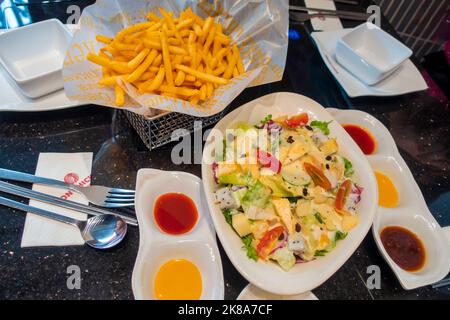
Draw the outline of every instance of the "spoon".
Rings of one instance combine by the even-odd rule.
[[[15,201],[6,198],[0,197],[0,204],[9,207],[23,211],[32,213],[64,223],[77,227],[86,243],[90,246],[97,249],[107,249],[116,245],[122,241],[126,234],[127,230],[127,225],[122,218],[109,214],[104,214],[92,217],[84,221],[79,220],[54,213],[49,211],[34,207]]]

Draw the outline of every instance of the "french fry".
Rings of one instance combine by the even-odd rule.
[[[227,56],[228,64],[227,68],[224,73],[223,77],[226,79],[230,79],[232,77],[234,68],[236,65],[238,58],[238,50],[236,45],[234,45],[233,48],[232,52],[230,53],[230,57]]]
[[[146,92],[152,92],[158,89],[162,84],[164,80],[165,75],[165,71],[163,67],[160,67],[156,76],[152,79],[150,79],[144,83],[138,88],[141,93]]]
[[[177,24],[176,27],[177,30],[182,30],[182,29],[191,27],[194,23],[194,19],[190,18],[192,19],[186,19]]]
[[[148,12],[147,19],[155,22],[159,22],[161,19],[161,18],[157,16],[154,12],[150,12],[149,14]]]
[[[196,77],[191,75],[185,75],[185,81],[191,82],[195,82],[196,81]]]
[[[206,39],[205,43],[203,47],[203,51],[202,52],[205,57],[207,55],[211,45],[213,43],[215,35],[215,28],[214,24],[210,29]]]
[[[221,24],[215,22],[213,16],[203,19],[194,13],[190,7],[185,10],[178,17],[162,8],[159,8],[159,13],[151,12],[147,14],[147,21],[135,24],[121,30],[113,37],[97,35],[96,40],[104,45],[97,54],[89,53],[86,59],[102,67],[103,76],[97,84],[114,89],[116,106],[124,106],[126,98],[126,91],[118,84],[120,79],[125,81],[135,87],[140,94],[148,93],[157,94],[167,97],[186,100],[195,105],[213,96],[215,88],[228,83],[231,78],[243,74],[245,70],[238,47],[232,43],[231,38],[223,33],[223,28]]]
[[[200,39],[200,44],[203,44],[210,31],[210,30],[212,27],[214,22],[214,18],[212,17],[208,17],[206,20],[202,30],[202,36],[201,34],[199,41]]]
[[[96,38],[97,41],[100,42],[107,44],[110,44],[113,40],[114,39],[101,35],[97,35]]]
[[[241,74],[245,73],[245,71],[242,59],[239,50],[238,53],[237,67],[239,74]]]
[[[183,71],[179,70],[177,73],[175,80],[174,79],[175,86],[181,86],[182,84],[185,80],[185,73]]]
[[[120,107],[124,105],[125,99],[125,93],[123,89],[123,88],[118,85],[115,85],[115,93],[116,95],[115,104]]]
[[[143,63],[138,67],[128,76],[127,81],[131,83],[137,81],[141,76],[151,65],[153,61],[156,57],[157,56],[157,52],[154,48],[146,57]]]
[[[206,100],[207,91],[206,84],[205,84],[201,86],[200,91],[200,100]]]
[[[135,70],[144,60],[150,52],[150,49],[146,49],[148,48],[144,49],[134,58],[130,61],[128,63],[128,67],[130,67],[130,69]]]
[[[144,39],[144,46],[148,48],[156,49],[160,51],[162,51],[162,48],[161,43],[156,42],[156,41]],[[171,54],[174,54],[187,55],[187,51],[184,49],[180,47],[170,45],[170,47],[168,44],[168,49]]]
[[[177,87],[166,85],[162,85],[159,89],[160,91],[174,94],[189,97],[196,95],[200,93],[200,91],[196,89],[192,89],[184,87]]]
[[[201,37],[203,33],[202,29],[198,24],[194,24],[193,27],[193,28],[195,32],[198,37]]]
[[[221,75],[225,72],[226,68],[227,67],[223,65],[218,67],[214,70],[213,70],[212,74],[216,76],[220,76]]]
[[[110,77],[105,77],[100,80],[99,83],[100,85],[105,86],[113,86],[117,84],[117,82],[118,76],[108,76]]]
[[[204,81],[209,82],[220,84],[226,84],[228,83],[227,79],[226,79],[212,75],[192,69],[192,68],[182,65],[176,65],[176,69],[180,70],[188,74],[195,76],[195,77]]]
[[[162,56],[161,54],[157,54],[159,55],[157,56],[152,64],[152,66],[157,67],[159,67],[161,65],[162,61]]]
[[[173,77],[171,59],[170,61],[169,47],[167,43],[167,38],[166,33],[163,29],[161,36],[161,41],[162,53],[164,65],[166,76],[166,78],[168,85],[173,86]]]
[[[92,53],[88,53],[87,57],[87,61],[88,60],[96,64],[106,68],[110,68],[111,64],[111,62],[108,58],[102,57],[99,56]]]

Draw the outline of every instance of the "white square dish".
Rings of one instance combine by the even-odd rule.
[[[420,72],[409,58],[399,66],[393,74],[375,85],[369,86],[364,83],[354,76],[337,62],[335,57],[337,42],[340,38],[354,29],[344,29],[342,30],[314,32],[311,35],[317,46],[319,52],[325,64],[336,80],[347,94],[351,98],[363,96],[394,96],[425,90],[429,88]]]
[[[67,48],[71,39],[71,34],[67,28],[57,19],[50,19],[6,32],[0,35],[0,62],[25,96],[32,98],[36,98],[63,88],[62,70],[63,63]]]
[[[387,77],[391,74],[407,59],[412,55],[412,51],[396,39],[375,25],[367,22],[360,25],[347,34],[343,36],[338,40],[336,50],[336,58],[338,62],[355,76],[368,85],[374,85]]]

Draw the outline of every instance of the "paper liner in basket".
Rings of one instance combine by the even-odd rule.
[[[155,115],[160,110],[178,112],[200,117],[211,116],[220,112],[238,95],[247,87],[264,84],[281,80],[285,67],[288,43],[288,0],[273,1],[269,0],[246,1],[224,0],[220,1],[168,0],[159,1],[153,0],[98,0],[95,4],[86,8],[80,19],[80,29],[74,36],[66,55],[63,71],[65,92],[69,99],[77,100],[84,103],[115,107],[115,93],[113,89],[97,85],[102,76],[102,71],[100,67],[86,60],[87,52],[98,52],[103,45],[95,40],[97,34],[113,37],[122,29],[133,24],[144,21],[150,11],[158,13],[158,8],[162,7],[178,16],[180,12],[189,7],[201,17],[212,16],[223,25],[224,32],[230,35],[239,47],[246,72],[238,77],[234,78],[226,85],[218,87],[212,97],[198,106],[193,105],[186,101],[153,94],[139,94],[133,86],[122,81],[118,84],[128,93],[124,109],[147,116]]]

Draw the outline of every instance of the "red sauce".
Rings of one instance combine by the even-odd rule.
[[[396,226],[391,226],[383,229],[380,235],[380,237],[384,247],[389,255],[396,264],[404,270],[412,272],[417,271],[423,267],[425,263],[426,254],[425,253],[425,248],[421,240],[413,233],[407,229]]]
[[[367,129],[361,127],[356,125],[347,124],[342,126],[344,127],[344,128],[358,145],[363,152],[364,154],[369,155],[375,152],[376,148],[376,141],[373,136],[369,133]]]
[[[193,200],[184,194],[178,193],[168,193],[160,196],[156,201],[154,208],[154,216],[157,224],[163,231],[169,234],[178,235],[186,233],[192,229],[196,223],[198,218],[198,214],[196,206]]]

